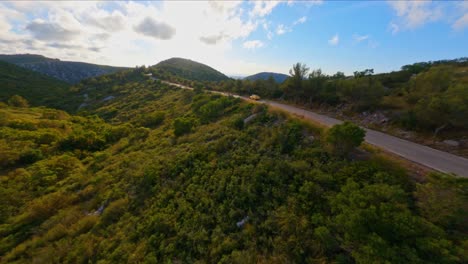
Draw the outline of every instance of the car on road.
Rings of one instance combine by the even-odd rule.
[[[256,101],[260,100],[260,96],[254,94],[249,97],[251,100],[255,100]]]

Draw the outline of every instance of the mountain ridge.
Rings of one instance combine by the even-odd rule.
[[[105,65],[101,65],[83,62],[69,61],[63,61],[59,59],[55,59],[36,54],[11,54],[13,55],[0,54],[0,61],[3,61],[14,64],[21,67],[38,72],[72,84],[78,83],[81,80],[115,72],[129,68],[124,67],[117,67]]]

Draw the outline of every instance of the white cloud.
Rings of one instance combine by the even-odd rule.
[[[267,37],[270,41],[272,39],[274,35],[273,32],[269,31],[268,33],[267,31]]]
[[[34,21],[30,23],[25,28],[30,31],[34,36],[37,40],[54,41],[66,41],[71,40],[76,37],[79,33],[79,31],[72,30],[64,28],[60,24],[56,23],[50,23],[38,20],[39,21]]]
[[[253,2],[254,6],[250,13],[250,16],[254,17],[256,16],[263,17],[271,13],[274,8],[279,4],[282,3],[279,1],[255,1]]]
[[[366,43],[368,47],[373,49],[378,47],[379,43],[375,40],[369,35],[365,35],[353,34],[352,38],[353,36],[354,43]]]
[[[455,22],[452,24],[452,28],[456,30],[461,30],[468,27],[468,1],[459,2],[456,8],[462,13],[457,20],[456,18]]]
[[[277,26],[276,30],[276,34],[278,35],[282,35],[288,32],[291,32],[291,28],[288,27],[283,24],[281,24]]]
[[[389,28],[393,35],[394,34],[395,34],[399,32],[400,30],[400,28],[396,23],[392,22],[389,24]]]
[[[328,43],[333,46],[334,46],[338,45],[339,41],[339,35],[337,34],[335,34],[332,38],[328,40]]]
[[[468,27],[468,13],[466,14],[465,14],[461,17],[455,21],[455,22],[452,26],[454,29],[459,30],[463,29],[467,27]]]
[[[304,1],[300,0],[298,1],[292,0],[288,0],[287,3],[288,6],[291,6],[295,4],[295,3],[299,3],[303,4],[307,7],[309,7],[317,5],[320,5],[325,1],[321,0],[312,0]]]
[[[150,17],[145,17],[139,24],[134,27],[135,31],[141,34],[152,37],[156,39],[167,40],[171,39],[176,33],[176,29],[171,26],[163,22],[160,22],[155,20]]]
[[[402,29],[414,29],[422,26],[430,22],[433,22],[441,19],[443,16],[442,6],[436,3],[429,1],[388,1],[388,3],[393,9],[395,11],[398,18],[390,23],[390,27],[392,31],[392,33],[396,33]]]
[[[119,31],[124,29],[125,27],[125,18],[121,12],[117,11],[116,11],[109,15],[108,14],[104,14],[101,16],[95,14],[95,13],[91,16],[88,17],[86,22],[101,29],[108,31]]]
[[[243,43],[243,47],[247,49],[253,49],[251,50],[255,49],[260,48],[264,46],[264,43],[262,41],[258,40],[249,40],[251,41],[246,41]]]
[[[298,25],[301,24],[305,23],[307,21],[307,17],[305,16],[302,17],[296,20],[289,26],[283,25],[285,24],[280,24],[277,26],[275,31],[277,35],[282,35],[289,32],[292,32],[293,28]],[[271,39],[273,35],[273,33],[272,32],[268,32],[268,36],[267,34],[268,39]]]
[[[239,1],[183,1],[166,1],[160,2],[144,1],[121,1],[117,2],[99,1],[81,1],[77,2],[65,1],[14,1],[10,2],[0,2],[0,53],[35,53],[58,59],[122,66],[152,65],[162,60],[177,56],[199,61],[229,73],[249,73],[260,70],[280,71],[280,69],[273,69],[271,65],[260,65],[231,56],[234,44],[242,48],[253,32],[266,23],[265,40],[274,38],[277,24],[270,23],[269,17],[280,4],[286,5],[286,1],[257,1],[253,2]],[[259,48],[267,44],[261,41],[256,44],[245,44],[249,47]],[[293,23],[284,25],[281,31],[288,32],[293,28]],[[150,18],[157,23],[142,23],[146,18]],[[303,19],[299,19],[296,24],[300,24]]]
[[[293,25],[302,24],[306,22],[307,21],[307,17],[305,16],[302,17],[293,22]]]
[[[369,35],[361,35],[355,34],[354,33],[353,38],[356,42],[361,42],[365,40],[368,40],[369,39]]]

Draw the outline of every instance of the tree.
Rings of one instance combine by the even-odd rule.
[[[348,102],[354,104],[359,109],[364,109],[371,108],[377,106],[380,102],[385,92],[383,87],[379,80],[377,80],[371,76],[367,76],[369,77],[357,78],[349,80],[343,80],[342,83],[341,91],[345,98]]]
[[[8,104],[13,107],[18,107],[25,108],[29,107],[29,105],[28,101],[24,98],[18,95],[14,95],[8,100]]]
[[[173,123],[174,129],[174,133],[177,137],[190,132],[192,131],[192,126],[193,128],[194,124],[193,120],[189,118],[185,118],[181,117],[174,120],[174,125]]]
[[[354,77],[357,78],[368,76],[372,75],[373,73],[374,75],[374,70],[372,69],[366,69],[363,71],[355,71],[354,73]]]
[[[293,67],[289,71],[290,76],[291,74],[291,78],[286,81],[286,89],[285,93],[289,96],[295,98],[296,100],[302,90],[302,86],[303,81],[307,76],[309,69],[305,64],[299,62],[295,64],[294,63]]]
[[[309,100],[310,105],[311,104],[314,97],[316,97],[321,93],[324,88],[325,83],[327,79],[327,76],[322,73],[321,69],[316,69],[318,70],[313,70],[309,75],[308,83],[307,84],[305,88],[304,86],[304,96],[305,96],[310,99]]]
[[[353,123],[349,122],[345,122],[342,124],[336,125],[331,128],[328,132],[326,136],[326,141],[328,144],[332,153],[340,157],[344,157],[348,156],[351,151],[355,148],[359,146],[364,140],[365,135],[365,131],[357,125]]]
[[[332,77],[332,79],[345,79],[346,77],[344,73],[340,71],[336,72]]]

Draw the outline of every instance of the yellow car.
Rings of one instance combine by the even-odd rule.
[[[253,96],[252,94],[249,98],[252,100],[257,100],[255,101],[260,100],[260,97],[257,95],[253,94]]]

